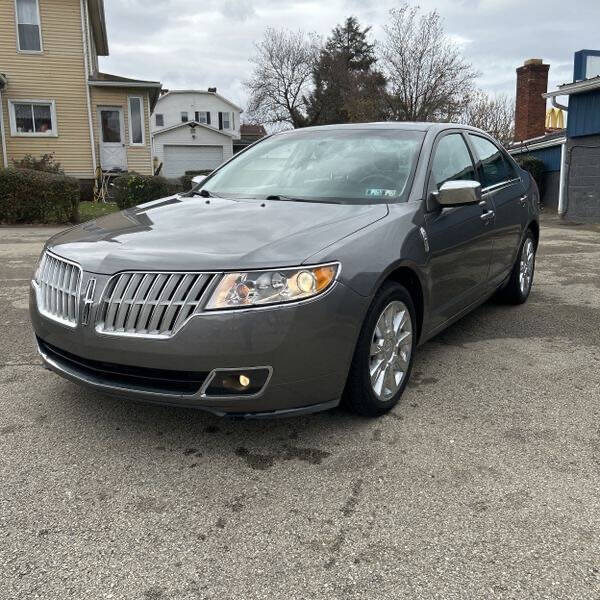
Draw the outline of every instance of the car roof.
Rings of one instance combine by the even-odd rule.
[[[386,122],[352,123],[314,126],[290,130],[286,130],[279,133],[301,132],[305,131],[338,130],[350,129],[359,130],[371,130],[375,129],[390,130],[401,130],[426,132],[430,131],[437,132],[449,129],[460,129],[469,130],[480,133],[484,133],[480,129],[467,125],[448,122],[412,122],[388,121]]]

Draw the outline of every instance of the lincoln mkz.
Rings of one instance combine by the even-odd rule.
[[[513,305],[525,302],[531,290],[539,235],[537,186],[496,141],[478,129],[449,124],[383,123],[318,127],[279,133],[261,140],[220,167],[189,192],[151,202],[73,227],[47,241],[31,284],[30,311],[39,352],[46,366],[68,379],[119,397],[204,409],[220,415],[265,416],[311,412],[344,404],[357,413],[376,417],[396,405],[409,379],[417,347],[495,294]]]

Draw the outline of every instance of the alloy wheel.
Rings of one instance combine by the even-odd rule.
[[[535,253],[533,242],[531,238],[527,238],[523,246],[520,259],[519,280],[520,291],[524,296],[528,293],[531,286],[533,274]]]
[[[401,301],[396,300],[389,303],[382,311],[377,321],[372,337],[370,349],[369,366],[371,384],[374,394],[382,401],[390,400],[399,390],[409,368],[412,349],[412,342],[413,328],[410,313],[407,306]]]

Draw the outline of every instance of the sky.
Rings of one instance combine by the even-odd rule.
[[[254,42],[260,40],[266,27],[311,31],[326,38],[333,27],[351,15],[356,16],[363,26],[370,25],[372,40],[381,39],[389,8],[400,6],[400,2],[380,0],[155,0],[105,0],[110,57],[100,58],[100,70],[118,75],[159,81],[168,89],[204,89],[217,86],[219,92],[242,107],[247,105],[247,94],[243,85],[251,70],[248,60],[254,49]],[[477,85],[488,93],[514,95],[516,67],[529,58],[541,58],[550,65],[549,89],[572,80],[573,53],[582,48],[600,49],[600,0],[423,0],[418,3],[424,11],[436,9],[442,16],[447,34],[459,44],[465,57],[480,74]]]

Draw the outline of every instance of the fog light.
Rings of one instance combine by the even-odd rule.
[[[271,371],[270,367],[246,368],[240,374],[240,370],[232,369],[217,369],[210,374],[202,394],[207,397],[248,396],[252,396],[260,393],[267,384],[270,377]]]

